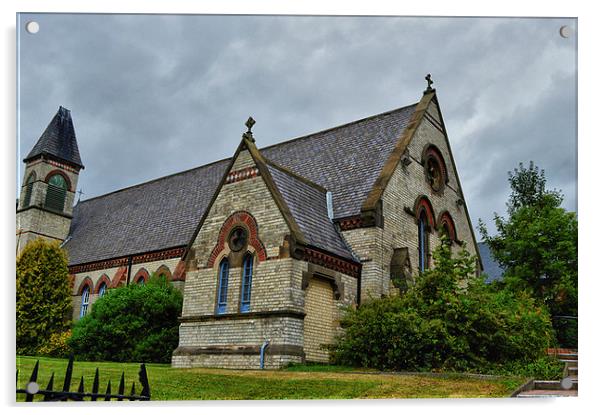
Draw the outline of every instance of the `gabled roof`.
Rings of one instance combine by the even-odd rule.
[[[356,260],[328,215],[326,190],[299,177],[280,167],[268,162],[267,167],[274,182],[290,211],[294,220],[298,226],[308,245],[312,246],[350,260]]]
[[[48,125],[30,152],[24,160],[26,162],[42,155],[48,155],[53,156],[58,159],[76,166],[82,168],[84,167],[81,160],[79,152],[74,128],[71,116],[70,111],[64,107],[60,106],[57,112]]]
[[[188,245],[232,159],[225,159],[214,163],[131,187],[81,202],[75,206],[68,240],[64,246],[69,252],[69,265],[81,264],[146,252]],[[262,156],[333,193],[334,219],[359,214],[364,200],[372,188],[385,163],[407,126],[417,105],[407,106],[261,149]],[[281,186],[300,185],[302,181],[281,177]],[[310,198],[318,196],[311,192],[303,196]],[[304,235],[309,232],[312,225],[308,223]]]

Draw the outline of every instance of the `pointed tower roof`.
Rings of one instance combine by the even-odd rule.
[[[42,134],[35,145],[27,156],[23,161],[27,162],[41,155],[49,155],[84,169],[79,153],[77,142],[70,111],[60,105],[59,109]]]

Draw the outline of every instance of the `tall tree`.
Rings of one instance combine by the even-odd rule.
[[[32,354],[49,339],[52,334],[62,332],[69,326],[71,305],[70,284],[68,272],[66,255],[57,242],[48,242],[42,239],[37,239],[27,244],[17,259],[16,274],[16,330],[17,354]]]
[[[528,169],[521,164],[513,172],[509,172],[509,182],[512,191],[507,205],[508,219],[494,213],[494,218],[497,234],[493,236],[489,234],[483,222],[479,220],[479,229],[484,239],[489,246],[493,257],[504,269],[503,284],[506,288],[516,291],[526,291],[532,296],[546,304],[552,315],[577,315],[577,242],[578,230],[576,214],[560,207],[563,197],[559,191],[546,189],[546,181],[544,171],[539,169],[531,162]]]

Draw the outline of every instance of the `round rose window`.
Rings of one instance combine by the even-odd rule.
[[[229,246],[232,251],[237,252],[244,248],[247,243],[248,237],[246,229],[242,227],[236,227],[231,231],[229,236],[228,241]]]
[[[444,176],[443,169],[436,157],[431,156],[427,158],[426,165],[426,172],[427,180],[432,188],[436,191],[442,190],[444,180]]]

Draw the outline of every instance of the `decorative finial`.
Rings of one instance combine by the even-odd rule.
[[[433,82],[431,78],[431,74],[430,73],[426,75],[425,79],[427,82],[427,89],[423,92],[426,92],[424,93],[432,91],[434,89],[430,86],[434,83]]]
[[[78,193],[78,198],[77,203],[79,203],[81,199],[81,195],[85,193],[80,189],[77,193]]]
[[[248,139],[252,142],[255,142],[255,139],[253,138],[253,134],[251,130],[254,125],[257,122],[250,116],[246,122],[245,125],[247,126],[248,130],[243,134],[243,138],[247,138]]]

